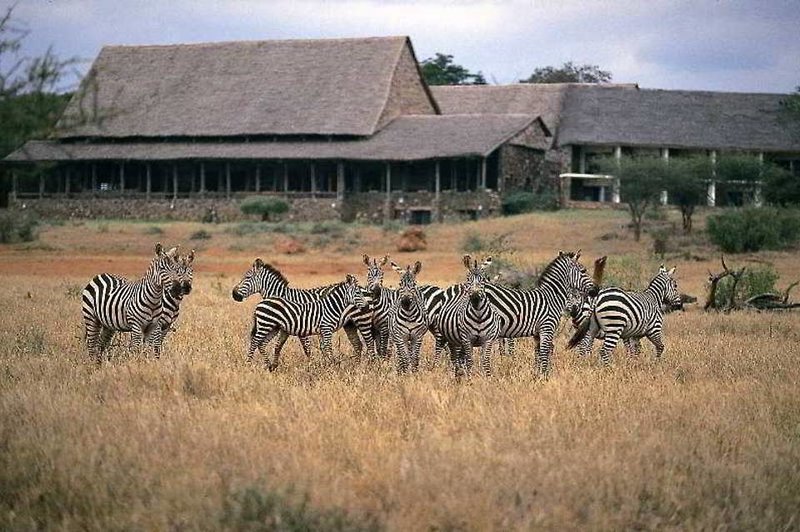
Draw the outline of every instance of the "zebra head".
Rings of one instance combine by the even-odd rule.
[[[181,295],[181,287],[179,282],[178,267],[179,262],[178,255],[178,248],[174,247],[166,252],[160,242],[155,245],[155,256],[151,262],[149,270],[150,277],[157,284],[161,286],[162,290],[168,291],[169,295],[176,299],[180,299]]]
[[[661,300],[670,310],[683,310],[683,303],[674,275],[676,268],[674,267],[668,270],[662,264],[656,277],[651,281],[650,286],[655,291],[663,296]]]
[[[417,304],[420,308],[424,306],[421,293],[416,282],[416,277],[421,270],[422,266],[421,262],[417,260],[413,267],[409,265],[404,269],[400,267],[393,260],[390,265],[400,276],[398,291],[398,300],[405,310],[410,309],[412,304]]]
[[[234,300],[241,301],[256,293],[260,293],[264,298],[277,296],[282,297],[288,285],[288,282],[281,272],[270,264],[263,262],[260,258],[256,258],[253,264],[245,273],[243,277],[237,285],[232,289],[232,296]]]
[[[492,258],[488,257],[481,263],[473,259],[468,255],[463,256],[463,264],[468,271],[465,282],[462,285],[462,294],[466,295],[474,307],[477,307],[482,300],[486,297],[485,286],[488,281],[487,269],[492,265]]]
[[[379,262],[377,258],[370,258],[367,254],[363,254],[363,262],[367,267],[366,288],[373,293],[378,293],[383,283],[384,273],[382,268],[385,266],[389,258],[386,254]]]
[[[360,286],[356,277],[348,273],[343,284],[345,289],[344,300],[347,305],[353,305],[359,309],[363,309],[369,306],[372,301],[371,291],[368,290]]]
[[[180,294],[179,299],[191,292],[193,279],[193,263],[195,256],[195,250],[191,250],[189,254],[181,257],[176,257],[176,269],[177,279],[176,284],[180,289]]]
[[[598,289],[593,280],[588,274],[587,270],[579,261],[581,250],[574,252],[567,252],[559,251],[559,255],[545,268],[539,278],[539,285],[548,282],[553,281],[558,284],[568,293],[571,291],[576,291],[593,297],[597,295]]]

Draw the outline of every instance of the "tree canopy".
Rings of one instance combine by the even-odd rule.
[[[550,66],[536,68],[532,74],[526,79],[521,79],[519,83],[609,83],[612,79],[612,72],[602,70],[596,65],[584,64],[580,65],[576,65],[571,60],[558,67]]]
[[[436,53],[435,57],[425,59],[420,65],[423,76],[428,85],[485,85],[486,81],[482,73],[472,73],[466,68],[453,62],[453,56],[448,54]]]

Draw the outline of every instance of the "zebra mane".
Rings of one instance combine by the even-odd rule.
[[[544,280],[547,280],[552,273],[555,268],[555,264],[560,258],[564,257],[575,258],[575,252],[567,252],[561,254],[551,261],[542,271],[539,275],[536,282],[536,286],[537,288],[541,287]]]
[[[268,263],[264,263],[263,268],[277,278],[278,282],[284,286],[288,286],[289,284],[288,280],[285,277],[277,268],[272,265]]]

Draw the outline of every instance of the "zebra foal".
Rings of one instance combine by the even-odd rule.
[[[651,281],[646,289],[641,292],[626,291],[616,287],[608,287],[601,289],[594,300],[585,303],[581,315],[576,319],[577,329],[567,345],[569,349],[579,346],[579,353],[584,356],[590,354],[594,338],[603,338],[603,344],[600,351],[600,359],[605,366],[611,363],[611,355],[618,342],[622,339],[629,353],[636,354],[640,351],[640,339],[645,337],[654,345],[657,358],[661,357],[664,350],[663,335],[663,307],[682,309],[682,302],[674,275],[675,268],[667,270],[662,264],[658,273]]]
[[[181,288],[177,282],[177,264],[176,259],[177,247],[165,252],[161,243],[155,245],[155,255],[142,279],[134,281],[115,275],[106,273],[95,276],[82,291],[82,313],[84,322],[87,346],[89,356],[99,363],[115,332],[130,332],[132,348],[141,351],[145,340],[153,346],[156,358],[160,355],[162,334],[161,318],[165,291],[176,299],[180,297]]]
[[[408,265],[404,270],[392,261],[391,266],[400,276],[399,287],[396,291],[396,298],[389,312],[388,321],[389,332],[396,348],[397,358],[397,372],[402,373],[408,371],[410,366],[411,371],[416,372],[419,366],[419,356],[423,336],[428,329],[428,324],[423,296],[416,282],[416,277],[422,269],[422,263],[418,261],[412,266]]]
[[[332,357],[332,334],[348,321],[357,309],[366,307],[369,303],[369,298],[365,296],[363,289],[359,286],[355,277],[348,274],[344,282],[333,286],[318,300],[305,303],[294,302],[281,298],[267,298],[258,303],[255,309],[250,343],[247,356],[248,361],[252,360],[256,349],[264,356],[267,368],[271,371],[276,370],[282,348],[289,336],[307,337],[313,335],[321,336],[320,344],[323,354],[329,361]],[[272,360],[266,360],[264,347],[276,334],[278,336]]]
[[[432,319],[435,330],[449,345],[457,378],[472,370],[472,348],[476,346],[481,347],[480,356],[481,367],[486,375],[491,375],[490,353],[492,345],[498,336],[499,326],[498,317],[486,291],[487,279],[486,269],[492,264],[491,256],[480,263],[465,254],[463,263],[468,272],[465,282],[454,291],[450,291],[454,296],[444,300]]]

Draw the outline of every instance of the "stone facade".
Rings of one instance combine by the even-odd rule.
[[[434,104],[420,81],[417,63],[409,47],[405,46],[402,51],[394,71],[387,101],[378,123],[378,129],[382,128],[392,120],[401,115],[435,114]]]
[[[545,162],[544,152],[522,146],[506,144],[500,150],[500,173],[502,177],[502,185],[503,191],[522,190],[538,192],[548,189],[551,185],[544,172]]]

